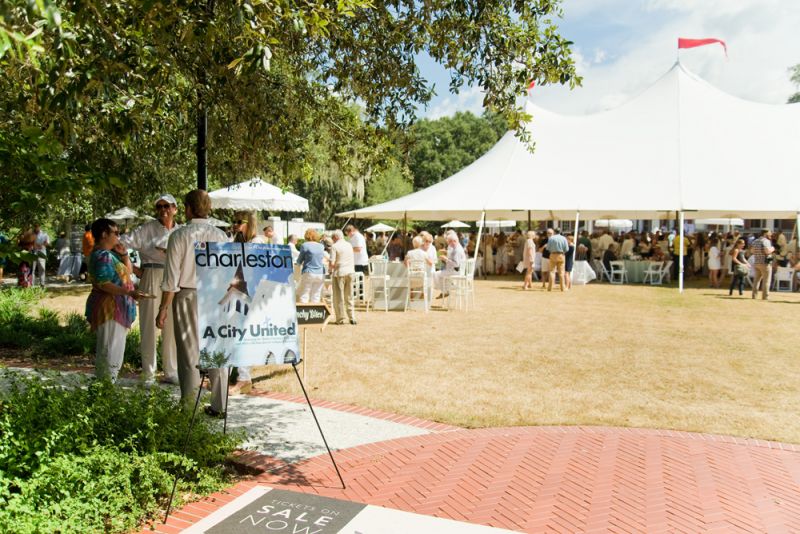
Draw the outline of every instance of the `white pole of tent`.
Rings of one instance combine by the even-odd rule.
[[[482,211],[481,224],[479,227],[478,235],[477,237],[474,255],[473,272],[470,274],[474,277],[475,272],[477,265],[477,259],[480,248],[481,239],[483,230],[485,223],[485,211]]]
[[[679,258],[679,292],[683,294],[684,286],[684,240],[684,218],[685,216],[683,211],[680,211],[679,220]]]
[[[573,255],[573,266],[575,261],[577,248],[578,238],[579,211],[576,211],[575,227],[574,232]]]
[[[351,219],[353,217],[348,217],[344,224],[340,229],[340,230],[344,231],[344,229],[347,225]]]
[[[393,229],[388,239],[387,240],[381,253],[381,256],[385,257],[386,255],[387,248],[396,232],[397,228]]]

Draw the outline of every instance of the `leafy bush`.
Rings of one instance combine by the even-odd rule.
[[[0,290],[0,324],[4,324],[21,315],[27,315],[34,305],[43,298],[45,291],[43,288],[39,287],[26,288],[26,289],[14,287]]]
[[[176,473],[182,473],[181,492],[207,493],[216,489],[226,480],[221,465],[240,440],[238,435],[224,435],[203,418],[196,419],[185,457],[181,453],[191,414],[166,389],[126,389],[78,375],[64,377],[54,373],[28,375],[6,371],[0,374],[0,480],[0,532],[121,532],[130,530],[145,518],[153,515],[168,496]]]

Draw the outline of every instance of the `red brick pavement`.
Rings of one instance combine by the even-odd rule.
[[[327,454],[293,465],[264,461],[259,464],[269,470],[248,481],[198,503],[187,505],[166,525],[154,525],[158,532],[177,532],[252,487],[256,483],[452,519],[528,532],[800,532],[800,446],[728,437],[668,431],[589,427],[523,427],[475,430],[454,430],[360,446],[334,453],[348,487],[342,491]]]

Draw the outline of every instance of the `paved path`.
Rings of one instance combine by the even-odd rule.
[[[591,427],[532,427],[466,430],[324,402],[328,409],[352,413],[356,411],[376,419],[399,419],[398,424],[424,429],[424,433],[351,447],[334,453],[348,487],[343,491],[326,454],[293,463],[251,451],[240,455],[239,461],[260,473],[253,479],[179,510],[166,525],[153,525],[157,532],[172,533],[188,527],[255,486],[261,485],[524,532],[800,532],[800,446],[735,438],[679,432]],[[273,400],[296,402],[303,400],[281,395]]]

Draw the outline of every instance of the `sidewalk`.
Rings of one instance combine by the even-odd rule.
[[[526,532],[800,532],[800,446],[748,439],[670,431],[591,427],[527,427],[469,430],[323,401],[314,407],[331,446],[347,487],[342,489],[303,399],[286,395],[260,394],[231,399],[230,427],[263,425],[250,443],[254,449],[240,454],[237,461],[258,473],[253,479],[175,511],[166,525],[154,524],[141,532],[174,533],[193,526],[227,504],[234,509],[252,498],[252,488],[275,489],[359,503],[479,525]],[[192,531],[205,532],[208,519]]]

